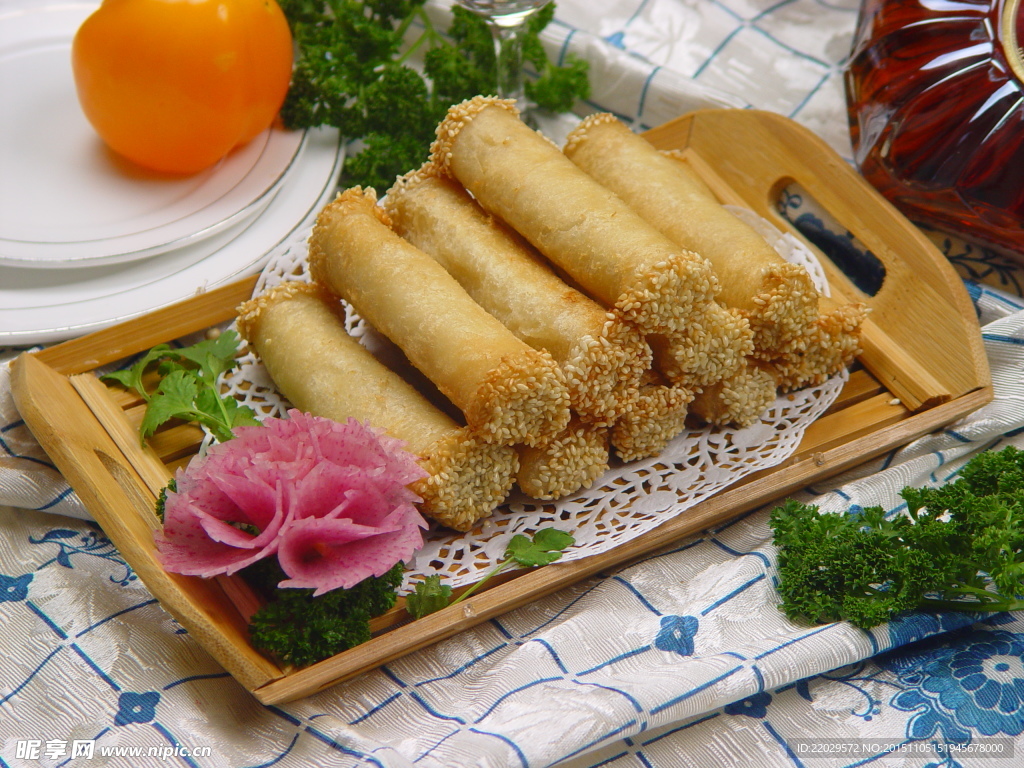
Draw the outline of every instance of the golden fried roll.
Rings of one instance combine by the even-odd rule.
[[[309,241],[309,261],[312,278],[349,302],[366,321],[396,344],[411,362],[463,413],[470,428],[484,440],[506,444],[539,444],[561,432],[569,421],[569,397],[563,372],[549,354],[532,349],[476,303],[437,262],[391,230],[390,223],[371,188],[365,192],[358,187],[342,193],[319,213]]]
[[[750,321],[756,356],[766,360],[784,354],[794,365],[806,347],[809,336],[814,336],[817,343],[827,342],[849,347],[849,340],[812,331],[820,320],[829,321],[819,314],[819,295],[804,267],[786,262],[762,236],[721,205],[705,183],[683,162],[657,150],[611,114],[595,114],[585,119],[568,137],[564,152],[575,164],[626,201],[642,217],[680,247],[692,249],[710,261],[721,283],[721,303],[741,310]],[[796,378],[812,379],[831,374],[835,369],[814,370],[806,367]],[[834,360],[838,356],[824,352],[819,357],[819,363]],[[848,320],[853,310],[844,310]],[[857,334],[859,325],[849,332]]]
[[[609,468],[609,429],[588,424],[574,418],[563,432],[543,446],[519,446],[520,469],[516,476],[516,482],[525,494],[536,499],[551,500],[561,498],[589,486]]]
[[[518,468],[518,457],[513,447],[484,442],[436,408],[396,373],[381,363],[345,330],[339,301],[319,285],[288,281],[239,307],[238,329],[262,361],[278,389],[297,409],[341,422],[351,417],[369,424],[406,443],[408,450],[416,454],[428,475],[410,487],[422,498],[421,512],[447,526],[462,531],[471,529],[476,521],[490,514],[506,497]]]
[[[822,304],[830,309],[821,315],[808,334],[806,347],[787,350],[772,357],[764,356],[773,371],[780,390],[789,391],[812,385],[822,384],[832,373],[850,365],[860,352],[860,328],[867,311],[860,304],[834,305],[828,297],[822,297]]]
[[[695,250],[710,261],[721,283],[721,302],[757,316],[758,348],[776,348],[780,336],[800,336],[817,315],[817,293],[804,269],[786,263],[760,235],[738,219],[720,204],[705,183],[685,165],[659,151],[612,115],[604,113],[587,116],[568,137],[563,151],[576,165],[617,194],[652,225],[675,242]]]
[[[690,404],[695,396],[687,387],[669,382],[657,371],[652,369],[645,373],[638,402],[611,428],[611,443],[617,455],[624,461],[631,461],[655,456],[661,453],[671,440],[683,432]]]
[[[521,121],[512,101],[477,97],[452,107],[438,128],[430,159],[440,171],[459,180],[485,209],[502,219],[599,302],[617,310],[646,333],[678,331],[705,320],[705,308],[715,300],[719,284],[706,260],[672,243],[643,220],[619,198],[573,165],[550,141]]]
[[[702,327],[695,327],[683,332],[668,334],[652,334],[647,337],[655,367],[674,384],[680,384],[688,388],[699,388],[730,378],[744,365],[747,357],[753,354],[754,348],[749,324],[739,311],[732,308],[719,307],[716,312],[721,318],[716,325],[718,333],[709,333]]]
[[[571,407],[584,421],[610,425],[638,396],[639,379],[651,362],[651,351],[637,328],[566,284],[528,243],[505,225],[485,212],[457,182],[437,174],[430,165],[400,178],[387,195],[383,203],[397,233],[435,259],[464,287],[471,297],[530,347],[549,352],[565,372]]]
[[[708,386],[697,392],[689,407],[690,413],[709,424],[745,427],[757,422],[764,412],[775,400],[778,390],[776,379],[771,371],[753,361],[749,363],[745,361],[744,365],[728,379]]]

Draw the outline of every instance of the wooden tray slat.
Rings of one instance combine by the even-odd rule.
[[[869,433],[902,421],[911,413],[899,400],[892,397],[889,392],[866,399],[849,403],[847,407],[825,415],[809,427],[800,445],[800,452],[811,450],[820,451],[852,440]]]
[[[70,375],[69,380],[88,407],[141,477],[155,499],[171,477],[163,461],[150,442],[142,443],[139,437],[138,425],[125,417],[125,412],[117,406],[110,389],[91,373]]]
[[[36,352],[37,357],[58,372],[65,374],[82,373],[145,351],[158,344],[171,341],[233,319],[238,305],[250,298],[258,276],[251,276],[204,293],[186,301],[177,303],[128,322],[110,327]],[[176,336],[167,338],[167,328],[174,328]]]
[[[188,459],[196,453],[199,443],[203,440],[204,434],[203,430],[194,424],[184,424],[182,425],[159,431],[148,440],[149,445],[166,465],[180,458]]]
[[[851,371],[849,380],[835,402],[825,414],[832,412],[877,395],[888,392],[878,381],[866,371],[862,369]]]

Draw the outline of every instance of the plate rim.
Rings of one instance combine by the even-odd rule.
[[[324,173],[317,176],[316,194],[303,197],[302,211],[287,228],[283,225],[277,230],[272,242],[249,249],[243,240],[264,217],[273,217],[277,197],[236,235],[207,254],[167,275],[152,278],[142,284],[60,305],[62,314],[74,316],[83,306],[93,302],[113,302],[124,296],[158,290],[160,286],[188,270],[202,271],[199,282],[189,290],[177,292],[137,310],[118,313],[91,321],[50,323],[46,327],[9,331],[2,328],[4,314],[27,312],[53,312],[37,307],[10,310],[0,307],[0,347],[25,347],[62,341],[139,317],[155,310],[187,299],[195,293],[211,289],[246,274],[258,272],[274,250],[289,240],[327,200],[337,187],[346,152],[346,141],[335,129],[310,129],[310,147],[300,164],[310,171],[323,161]],[[209,268],[211,257],[224,261],[225,269],[211,276],[201,265]],[[237,259],[237,249],[254,252],[253,258],[245,260]],[[297,184],[295,189],[302,190],[312,185]],[[302,181],[301,171],[293,180]]]

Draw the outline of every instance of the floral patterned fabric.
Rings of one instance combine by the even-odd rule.
[[[258,704],[161,608],[88,515],[27,431],[10,400],[6,366],[0,365],[0,592],[0,768],[31,766],[360,766],[436,768],[530,766],[657,768],[734,766],[833,768],[866,765],[999,768],[1024,764],[1024,617],[1016,615],[913,614],[867,632],[842,624],[795,626],[777,610],[775,555],[765,509],[691,538],[622,569],[595,577],[300,702],[267,708]],[[857,11],[856,0],[825,4],[811,0],[563,0],[546,43],[558,54],[573,50],[589,57],[598,85],[589,109],[610,109],[643,128],[700,106],[752,106],[781,112],[809,126],[849,157],[840,75]],[[944,484],[976,452],[1024,442],[1024,305],[1020,272],[1007,258],[938,233],[928,233],[959,270],[975,305],[993,372],[996,399],[969,417],[798,496],[832,512],[875,503],[899,513],[898,490],[908,484]],[[834,257],[867,260],[859,246],[792,189],[781,205],[794,224]]]

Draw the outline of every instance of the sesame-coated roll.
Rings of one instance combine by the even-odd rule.
[[[822,384],[831,373],[851,364],[860,350],[860,329],[865,313],[861,305],[851,304],[836,306],[826,297],[822,297],[822,304],[829,308],[812,327],[804,349],[793,349],[779,353],[773,357],[765,356],[768,366],[772,369],[780,390],[789,391],[810,385]]]
[[[610,191],[576,167],[549,140],[523,123],[511,101],[485,97],[477,97],[452,107],[438,128],[430,159],[440,171],[457,179],[486,210],[505,221],[591,296],[608,308],[615,308],[645,333],[680,331],[696,322],[705,322],[706,306],[715,302],[719,284],[706,260],[666,239]]]
[[[548,353],[535,350],[516,337],[478,304],[436,261],[396,234],[373,192],[354,188],[342,193],[319,213],[310,238],[309,253],[310,273],[314,280],[346,300],[366,321],[396,344],[411,362],[463,413],[470,428],[484,440],[506,444],[539,444],[559,433],[569,421],[569,397],[563,372]]]
[[[660,152],[611,114],[589,115],[568,137],[563,151],[573,162],[628,203],[644,219],[680,247],[691,249],[709,260],[721,283],[720,302],[741,311],[748,318],[753,335],[754,355],[764,361],[783,356],[792,368],[792,381],[798,385],[829,376],[845,355],[822,350],[813,356],[817,368],[803,355],[810,340],[817,344],[833,344],[843,349],[856,348],[856,340],[815,330],[821,324],[834,329],[837,323],[819,310],[819,295],[804,267],[786,262],[763,236],[723,206],[696,173],[672,154]],[[847,335],[857,336],[864,311],[860,304],[839,309]]]
[[[694,397],[693,391],[681,385],[672,384],[652,368],[645,374],[638,403],[611,428],[611,444],[617,455],[625,462],[656,456],[664,450],[668,443],[683,431],[690,404]]]
[[[754,424],[774,401],[777,393],[777,381],[771,370],[752,361],[744,365],[728,379],[705,387],[696,394],[690,406],[690,413],[710,424],[744,427]]]
[[[651,364],[651,351],[637,328],[565,283],[526,241],[504,224],[485,212],[458,182],[438,174],[428,165],[399,179],[386,195],[384,206],[397,232],[439,262],[466,290],[473,299],[531,347],[549,352],[565,373],[572,410],[584,420],[596,424],[611,424],[637,398],[640,376]]]
[[[709,334],[702,326],[696,326],[683,332],[648,335],[647,340],[652,350],[654,366],[672,382],[690,388],[697,388],[709,385],[730,377],[743,366],[747,357],[753,353],[752,335],[747,320],[734,308],[717,307],[716,313],[720,319],[714,326],[718,332]]]
[[[587,424],[574,418],[563,432],[544,445],[535,447],[519,446],[520,469],[516,476],[516,482],[525,494],[535,499],[554,500],[591,486],[609,467],[609,428]]]
[[[518,457],[513,447],[484,442],[439,410],[396,373],[382,364],[345,330],[339,301],[318,285],[289,281],[239,306],[238,329],[262,361],[279,391],[299,410],[340,421],[355,417],[405,442],[409,450],[417,455],[428,476],[410,486],[422,499],[421,512],[445,525],[458,530],[470,530],[476,521],[489,515],[507,496],[518,468]]]

